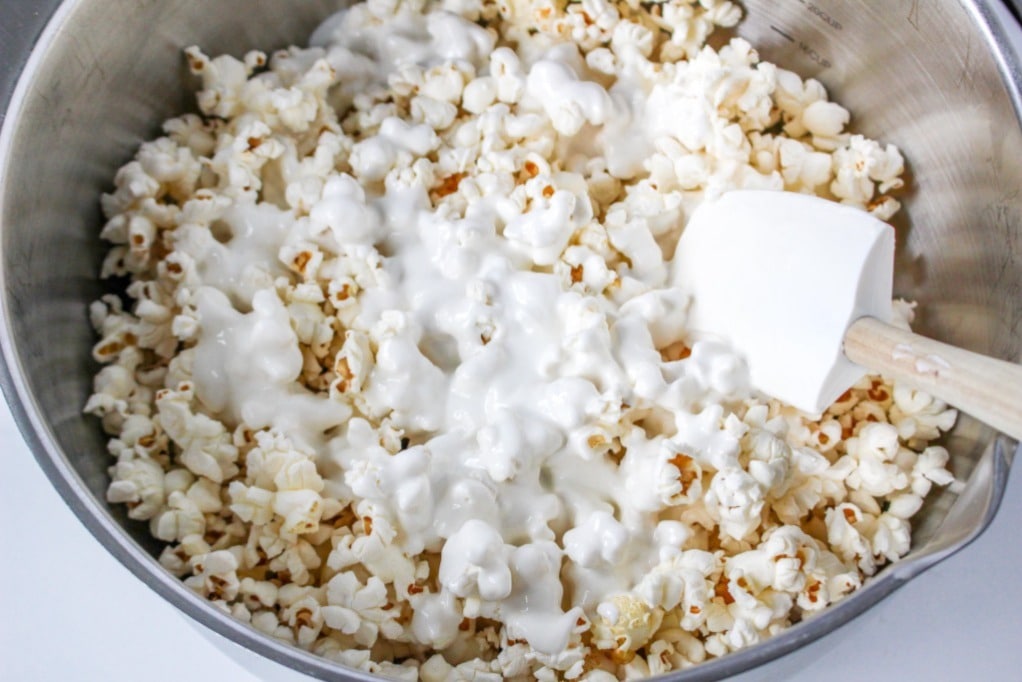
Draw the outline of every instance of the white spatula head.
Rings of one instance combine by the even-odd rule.
[[[846,329],[858,317],[871,316],[888,323],[891,313],[894,243],[894,229],[861,210],[803,194],[740,189],[699,206],[686,225],[673,260],[673,279],[693,296],[688,322],[696,338],[715,337],[729,342],[748,362],[753,387],[814,415],[821,412],[864,375],[866,370],[845,358],[841,346]]]

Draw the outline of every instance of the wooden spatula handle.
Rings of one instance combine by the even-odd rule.
[[[886,324],[874,318],[866,317],[858,320],[849,327],[844,337],[844,353],[851,361],[929,393],[981,421],[1018,440],[1022,440],[1022,366],[988,357],[939,342]]]

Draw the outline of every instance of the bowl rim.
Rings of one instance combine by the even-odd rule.
[[[190,590],[132,538],[89,491],[68,460],[32,394],[11,331],[11,314],[6,287],[0,297],[0,385],[19,430],[45,475],[81,523],[131,573],[186,616],[237,645],[295,671],[323,680],[353,680],[372,682],[382,678],[351,668],[275,639],[230,616]],[[991,468],[991,487],[984,514],[972,531],[949,546],[896,562],[865,583],[853,596],[759,644],[695,666],[651,679],[699,682],[732,676],[782,657],[838,629],[913,578],[967,546],[983,532],[994,517],[1002,499],[1016,447],[1012,440],[998,435],[987,449],[976,471],[986,460]],[[0,225],[2,230],[6,180],[14,135],[21,124],[33,77],[68,24],[72,23],[84,0],[64,0],[57,5],[21,67],[12,93],[6,102],[0,94]],[[1022,59],[990,4],[999,0],[958,0],[985,36],[1019,123],[1022,127]],[[0,283],[5,281],[4,266],[0,261]]]

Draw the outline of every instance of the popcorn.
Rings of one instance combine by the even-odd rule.
[[[520,246],[536,265],[552,265],[567,245],[574,228],[571,217],[575,209],[576,198],[570,192],[554,189],[552,185],[547,185],[550,189],[544,189],[541,196],[536,199],[536,206],[529,211],[515,218],[506,226],[504,234],[511,243]]]
[[[680,626],[689,631],[694,631],[701,627],[705,621],[708,604],[713,592],[711,576],[720,569],[718,557],[701,550],[687,550],[664,560],[644,577],[634,590],[647,604],[680,614]]]
[[[379,217],[372,207],[367,205],[365,192],[355,179],[348,175],[342,174],[328,179],[322,188],[322,197],[310,210],[310,227],[318,233],[330,229],[339,246],[362,243],[378,231]]]
[[[832,161],[828,154],[812,150],[809,146],[795,140],[781,139],[778,146],[778,153],[781,169],[786,185],[791,187],[813,189],[831,181],[832,176]]]
[[[219,550],[210,553],[194,556],[190,562],[193,575],[184,581],[187,586],[205,596],[218,599],[231,600],[237,595],[240,588],[240,583],[236,574],[239,564],[236,556],[232,551],[224,550]]]
[[[455,682],[499,682],[503,679],[500,673],[491,671],[486,663],[478,659],[462,663],[456,667],[443,662],[441,656],[435,656],[425,663],[420,673],[421,679],[425,682],[448,680]]]
[[[893,513],[884,513],[877,518],[875,527],[872,532],[871,543],[874,554],[885,558],[889,561],[895,561],[910,550],[910,527],[906,520]],[[903,514],[918,511],[918,505],[915,509],[910,512],[904,509],[898,510]]]
[[[913,492],[921,497],[926,495],[933,483],[943,486],[955,483],[954,476],[946,469],[949,459],[947,450],[939,446],[930,446],[920,453],[912,469],[912,482],[911,487]]]
[[[215,135],[216,123],[204,121],[201,117],[194,114],[186,114],[180,117],[171,119],[164,123],[163,129],[169,138],[181,147],[188,148],[195,157],[210,156],[215,148],[216,140]]]
[[[558,134],[570,136],[577,133],[585,123],[597,125],[604,123],[612,106],[609,96],[603,88],[596,84],[579,79],[570,67],[554,61],[538,61],[531,69],[527,78],[526,93],[540,103]]]
[[[113,504],[127,504],[129,508],[128,517],[138,520],[147,520],[158,514],[165,504],[164,471],[159,463],[143,458],[119,462],[114,466],[111,477],[112,481],[107,491],[107,501]]]
[[[564,535],[565,552],[571,560],[582,566],[591,567],[604,563],[613,565],[623,559],[628,536],[627,530],[609,514],[605,512],[595,512],[587,521],[576,526]]]
[[[629,595],[618,595],[600,605],[598,609],[599,617],[594,623],[593,629],[594,645],[599,648],[613,652],[623,662],[627,662],[634,653],[648,642],[659,627],[664,613]]]
[[[323,619],[327,626],[348,635],[352,635],[355,641],[362,646],[372,646],[380,634],[388,638],[395,638],[402,632],[402,628],[387,611],[387,589],[378,578],[372,577],[363,585],[352,572],[338,573],[326,584],[326,595],[327,605],[322,608]]]
[[[526,85],[525,79],[519,58],[509,47],[499,47],[490,54],[490,71],[496,80],[498,101],[510,104],[517,104],[524,94]]]
[[[324,617],[319,603],[314,597],[304,597],[291,605],[281,613],[287,623],[296,634],[295,638],[298,645],[307,647],[317,640],[324,625]]]
[[[847,145],[837,149],[834,153],[835,178],[830,187],[832,193],[845,203],[866,207],[870,205],[877,190],[881,193],[901,187],[902,183],[900,176],[904,171],[904,163],[900,153],[895,146],[888,145],[885,149],[873,141],[857,135],[850,138]]]
[[[138,161],[132,161],[120,169],[114,179],[115,189],[113,193],[103,195],[101,201],[103,211],[106,216],[111,219],[141,205],[145,199],[156,197],[160,191],[160,182],[147,174],[142,164]]]
[[[625,63],[635,58],[634,54],[643,57],[649,57],[653,49],[654,43],[654,34],[650,29],[639,24],[625,21],[615,23],[610,46],[615,55]],[[612,22],[608,14],[608,24]]]
[[[852,489],[861,489],[876,497],[888,495],[897,490],[908,487],[908,476],[892,461],[900,449],[897,430],[891,424],[871,423],[864,426],[857,437],[849,439],[846,445],[849,456],[858,459],[857,466],[845,481]]]
[[[295,539],[299,535],[317,532],[324,508],[324,502],[320,494],[325,485],[308,453],[294,445],[286,436],[272,431],[255,434],[256,446],[248,452],[245,459],[246,469],[246,481],[232,481],[228,488],[232,511],[244,521],[260,525],[268,524],[276,517],[282,520],[277,532],[285,539]]]
[[[874,521],[855,505],[850,503],[844,503],[827,511],[826,520],[829,544],[835,548],[838,555],[845,561],[857,563],[864,573],[871,575],[875,572],[876,564],[873,555],[873,551],[868,538],[863,535],[859,527],[863,524],[863,530]]]
[[[764,505],[764,490],[760,483],[752,476],[737,467],[719,471],[713,478],[706,494],[706,504],[710,513],[719,519],[721,532],[737,540],[741,540],[753,532],[761,522],[760,515]]]
[[[206,526],[203,511],[196,502],[180,492],[176,491],[170,494],[167,500],[167,507],[150,521],[150,531],[155,538],[167,542],[180,541],[191,535],[201,535],[205,532]]]
[[[847,124],[850,116],[847,110],[835,103],[821,100],[817,100],[802,110],[802,124],[814,138],[814,142],[819,148],[821,139],[834,139],[839,135]]]
[[[462,94],[462,107],[472,114],[481,114],[497,100],[498,88],[496,79],[491,76],[487,76],[475,79],[466,84]]]
[[[957,416],[957,412],[929,395],[901,385],[895,385],[893,395],[894,405],[891,410],[891,421],[898,429],[900,437],[906,440],[918,439],[927,441],[937,437],[941,432],[949,430],[954,423]]]
[[[310,47],[211,59],[195,47],[185,51],[189,66],[202,80],[198,114],[175,118],[119,172],[101,201],[106,220],[100,236],[112,244],[101,275],[130,277],[124,297],[108,295],[89,308],[101,367],[85,409],[102,420],[112,460],[107,496],[166,544],[159,563],[221,609],[267,634],[368,673],[409,680],[608,680],[669,673],[758,642],[848,594],[911,548],[910,522],[935,484],[957,489],[947,451],[930,443],[952,426],[957,413],[923,393],[868,376],[816,419],[751,392],[746,366],[727,346],[692,336],[686,321],[687,296],[669,282],[669,262],[686,218],[701,202],[738,187],[822,194],[887,219],[898,210],[904,163],[899,151],[848,131],[850,116],[819,84],[769,64],[742,38],[707,47],[712,30],[737,24],[742,11],[727,0],[669,0],[651,5],[595,0],[560,4],[542,0],[369,0],[337,14],[317,31]],[[912,306],[898,301],[893,318],[907,327]]]
[[[240,583],[239,592],[242,596],[247,606],[254,611],[260,609],[271,608],[276,604],[279,590],[278,586],[271,582],[267,581],[257,581],[251,578],[243,578]]]
[[[447,540],[444,551],[447,558],[441,560],[440,584],[459,597],[477,596],[485,600],[502,600],[511,594],[511,575],[508,550],[497,532],[487,524],[473,520],[466,523],[460,531]]]
[[[312,490],[284,490],[279,492],[274,496],[273,511],[284,520],[280,530],[282,536],[295,535],[311,532],[317,529],[322,510],[322,503],[319,494]]]
[[[163,390],[156,396],[157,418],[162,429],[180,449],[179,461],[195,474],[205,476],[218,484],[233,477],[238,471],[236,466],[237,450],[230,441],[229,435],[222,423],[203,414],[193,412],[191,406],[194,396],[192,386],[185,384],[179,391]]]

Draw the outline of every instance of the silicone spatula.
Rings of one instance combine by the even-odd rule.
[[[870,370],[925,391],[1017,439],[1022,439],[1022,367],[932,340],[891,325],[894,248],[894,228],[864,211],[808,195],[777,191],[737,190],[702,204],[692,215],[680,239],[672,266],[673,281],[692,295],[687,326],[698,337],[718,338],[730,344],[748,363],[753,388],[812,414],[820,413]]]

